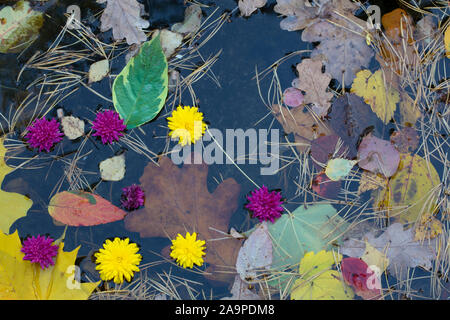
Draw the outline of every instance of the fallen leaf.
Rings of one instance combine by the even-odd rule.
[[[312,104],[311,110],[321,117],[326,116],[331,105],[331,100],[334,96],[333,93],[328,90],[328,86],[332,78],[328,73],[322,73],[322,62],[319,60],[307,59],[303,59],[301,63],[297,65],[297,69],[299,76],[297,83],[297,88],[305,92],[304,101],[305,104]]]
[[[115,206],[105,199],[98,195],[83,191],[66,191],[55,194],[50,200],[48,211],[50,215],[55,220],[66,225],[75,226],[91,226],[108,223],[121,220],[125,217],[126,212]]]
[[[393,218],[396,222],[407,223],[415,223],[420,216],[422,212],[434,212],[435,203],[432,195],[439,191],[436,187],[440,185],[440,178],[433,165],[422,158],[418,155],[400,154],[400,162],[396,174],[392,176],[386,188],[381,190],[376,190],[373,192],[374,206],[381,210],[389,210],[388,215]]]
[[[398,91],[393,88],[386,87],[385,84],[382,71],[378,69],[373,75],[370,70],[363,70],[358,72],[351,88],[351,92],[359,96],[364,98],[365,102],[370,105],[372,109],[382,121],[386,124],[391,120],[396,109],[396,105],[400,99]]]
[[[413,153],[417,148],[419,144],[419,140],[420,138],[418,132],[414,128],[410,127],[405,127],[392,133],[390,138],[391,142],[398,151],[404,153]]]
[[[329,135],[327,136],[322,136],[312,141],[311,146],[311,156],[314,165],[318,170],[322,170],[326,165],[329,160],[333,158],[345,157],[347,149],[344,143],[339,138],[339,136],[335,135]]]
[[[422,242],[414,241],[414,232],[413,228],[403,230],[403,225],[399,223],[394,223],[385,230],[380,236],[376,237],[373,231],[364,235],[364,238],[375,248],[379,251],[385,253],[390,262],[388,271],[399,280],[405,280],[407,275],[407,268],[413,268],[419,266],[430,269],[432,266],[432,262],[436,257],[436,239]],[[341,252],[346,255],[352,257],[362,257],[365,251],[365,242],[360,240],[348,239],[341,247]]]
[[[178,234],[186,231],[198,233],[198,238],[206,240],[207,253],[204,259],[210,266],[212,274],[206,276],[213,280],[222,281],[231,280],[232,274],[228,273],[213,272],[220,266],[234,267],[241,242],[230,237],[225,240],[210,241],[221,236],[212,229],[223,230],[228,230],[229,219],[237,208],[240,191],[240,186],[234,179],[229,178],[220,183],[212,194],[207,187],[208,166],[204,164],[184,164],[182,168],[178,168],[169,157],[160,157],[158,165],[150,163],[145,167],[144,172],[140,180],[141,186],[146,192],[146,203],[151,204],[144,208],[130,213],[125,218],[125,228],[130,231],[139,233],[141,237],[156,237],[173,238]]]
[[[437,219],[431,213],[426,213],[421,216],[420,221],[416,224],[415,229],[415,236],[414,241],[423,241],[426,239],[434,239],[443,232],[443,226],[442,222]]]
[[[255,11],[260,8],[265,6],[267,2],[267,0],[239,0],[238,5],[240,11],[243,16],[249,16]]]
[[[355,258],[344,258],[341,263],[341,268],[343,277],[346,283],[354,289],[356,294],[360,296],[365,300],[376,300],[381,299],[381,284],[379,276],[363,261],[359,259]]]
[[[101,25],[100,30],[103,32],[107,31],[112,28],[113,36],[114,40],[120,40],[125,38],[129,46],[130,45],[143,42],[147,40],[147,37],[142,29],[148,28],[150,24],[148,21],[141,18],[141,5],[137,0],[97,0],[98,3],[104,3],[107,1],[107,5],[101,17]]]
[[[64,116],[62,117],[61,118],[61,123],[62,129],[64,133],[70,140],[74,140],[84,135],[85,128],[85,124],[84,121],[76,117],[72,116]]]
[[[377,268],[379,271],[380,275],[386,270],[389,265],[389,260],[386,256],[386,253],[384,252],[379,251],[378,249],[374,247],[366,240],[365,243],[365,251],[361,258],[371,269],[375,271]]]
[[[337,213],[333,206],[326,204],[322,204],[318,203],[307,208],[300,206],[291,213],[282,215],[275,223],[268,225],[273,247],[272,273],[271,280],[268,280],[268,285],[285,287],[291,284],[290,280],[291,276],[283,273],[301,260],[305,253],[310,251],[317,252],[331,249],[330,241],[337,240],[339,243],[339,236],[346,228],[347,224]]]
[[[444,36],[444,41],[446,53],[447,58],[450,58],[450,28],[448,25],[447,27]]]
[[[0,53],[14,53],[22,51],[25,48],[39,36],[39,31],[44,22],[43,13],[38,11],[32,10],[28,1],[18,1],[14,7],[8,6],[5,7],[0,10]]]
[[[414,101],[407,93],[401,91],[400,95],[401,99],[399,107],[401,123],[405,124],[409,123],[414,126],[417,121],[422,115],[421,111],[419,109]]]
[[[160,31],[160,36],[161,46],[165,56],[168,58],[172,56],[175,52],[178,47],[182,44],[183,38],[184,38],[182,34],[168,30],[169,29],[164,29]],[[156,37],[157,33],[155,33]]]
[[[341,187],[341,182],[339,181],[334,181],[330,180],[324,172],[321,173],[315,176],[312,182],[312,188],[314,192],[315,192],[319,195],[324,198],[331,199],[336,199],[340,191]]]
[[[275,117],[280,123],[287,134],[293,133],[295,138],[296,147],[299,152],[304,152],[311,145],[311,141],[322,135],[331,135],[332,131],[326,126],[325,122],[316,118],[309,112],[303,112],[303,108],[299,108],[289,109],[280,105],[274,104],[272,107],[272,111]]]
[[[260,274],[264,273],[264,269],[268,269],[272,263],[272,244],[266,222],[262,222],[250,235],[239,251],[236,263],[236,270],[243,281],[250,283],[255,282]]]
[[[393,176],[397,170],[400,160],[399,151],[388,141],[383,140],[376,137],[371,134],[369,134],[363,138],[358,149],[358,157],[359,161],[358,163],[359,167],[377,174],[383,174],[386,178]]]
[[[185,13],[184,22],[174,24],[171,28],[171,31],[176,32],[183,34],[195,33],[200,27],[202,22],[202,10],[200,6],[196,4],[193,4],[186,8]]]
[[[120,154],[122,155],[115,156],[107,159],[100,162],[99,166],[101,178],[106,181],[119,181],[123,179],[125,174],[125,154]]]
[[[231,291],[232,296],[230,297],[225,297],[220,300],[261,300],[261,299],[258,294],[249,289],[249,284],[246,283],[242,281],[239,275],[236,275],[234,281]]]
[[[74,276],[75,268],[75,262],[80,246],[70,252],[63,251],[64,243],[60,243],[54,265],[42,270],[38,263],[32,263],[27,260],[23,260],[24,254],[20,250],[22,246],[17,230],[12,235],[5,235],[0,231],[0,300],[86,300],[100,283],[100,281],[95,283],[80,283]]]
[[[356,160],[351,160],[340,158],[335,158],[337,159],[333,159],[329,160],[325,169],[325,173],[330,180],[334,181],[338,181],[342,179],[348,175],[353,167],[357,162]]]
[[[292,107],[297,107],[303,104],[304,100],[304,96],[300,90],[294,87],[290,87],[286,89],[285,89],[283,93],[283,101],[287,106]]]
[[[428,46],[434,41],[439,35],[437,28],[437,19],[429,14],[425,14],[423,18],[417,21],[415,30],[414,37],[418,42],[422,42],[422,47],[426,48]]]
[[[2,212],[0,222],[0,232],[2,229],[4,233],[9,233],[10,228],[14,222],[18,219],[27,215],[27,211],[30,209],[33,204],[33,201],[27,197],[21,194],[12,192],[7,192],[0,189],[0,208],[2,208]],[[14,169],[8,166],[5,161],[5,155],[7,150],[4,146],[4,138],[0,138],[0,186],[1,186],[6,175],[12,172]]]
[[[109,72],[109,63],[108,59],[105,59],[91,64],[88,75],[89,80],[89,83],[97,82],[103,79]]]
[[[307,252],[301,260],[300,262],[299,271],[301,278],[296,280],[291,291],[291,300],[350,300],[354,297],[352,290],[344,284],[338,271],[331,269],[334,264],[338,264],[342,259],[341,254],[336,254],[331,251],[320,250],[316,255],[314,252]]]
[[[367,191],[374,190],[381,188],[386,187],[387,180],[383,177],[380,175],[373,173],[369,171],[363,171],[361,175],[360,183],[358,189],[358,195],[359,195]]]
[[[357,156],[357,150],[356,146],[359,141],[361,136],[365,134],[369,130],[373,129],[373,133],[377,133],[377,127],[381,127],[382,123],[372,111],[370,106],[366,104],[362,98],[354,94],[347,93],[338,98],[333,102],[331,110],[329,114],[330,122],[329,120],[330,126],[339,137],[345,142],[345,146],[348,147],[348,152],[347,156],[350,160]]]

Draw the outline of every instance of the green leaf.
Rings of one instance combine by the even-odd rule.
[[[164,106],[168,91],[168,66],[167,61],[160,43],[160,34],[143,44],[138,55],[132,58],[114,81],[112,93],[115,108],[129,129],[137,127],[155,118]]]
[[[273,260],[272,267],[274,278],[269,284],[275,286],[289,284],[289,275],[279,273],[289,269],[297,268],[299,262],[306,252],[318,252],[322,250],[328,250],[332,248],[332,243],[339,238],[348,225],[342,218],[338,216],[334,207],[328,204],[316,204],[307,208],[300,206],[295,211],[290,214],[285,214],[274,223],[269,225],[269,232],[273,242]]]
[[[14,7],[8,6],[0,10],[0,53],[12,53],[19,52],[27,46],[30,42],[34,41],[39,34],[39,31],[43,24],[43,13],[35,11],[30,8],[29,2],[25,1],[19,1]]]

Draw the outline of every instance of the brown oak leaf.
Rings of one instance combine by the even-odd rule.
[[[305,96],[304,103],[308,104],[312,104],[312,110],[320,117],[326,116],[331,105],[331,100],[334,96],[332,92],[328,91],[328,86],[332,78],[329,73],[322,73],[322,61],[313,59],[304,59],[301,63],[297,65],[297,70],[299,74],[299,78],[294,81],[297,88],[306,92]]]
[[[163,237],[173,239],[180,233],[184,236],[186,232],[197,232],[197,238],[206,241],[206,254],[204,258],[209,265],[207,277],[217,281],[231,281],[234,276],[232,273],[225,273],[217,272],[219,267],[234,267],[239,249],[241,245],[241,241],[231,237],[225,240],[210,240],[223,237],[211,228],[223,231],[228,231],[228,225],[231,216],[237,208],[240,191],[240,186],[234,179],[229,178],[220,183],[213,193],[209,192],[207,186],[208,166],[204,164],[184,164],[182,168],[177,167],[170,158],[164,156],[159,159],[158,164],[150,163],[145,167],[144,172],[140,179],[140,184],[146,195],[145,205],[143,209],[129,213],[124,220],[126,229],[133,232],[139,232],[141,237]]]
[[[333,134],[332,130],[328,128],[324,121],[318,119],[310,112],[304,112],[303,108],[299,107],[291,109],[275,104],[272,107],[272,111],[275,117],[280,123],[287,134],[294,133],[296,147],[299,152],[304,152],[310,145],[312,141],[320,136],[329,135]]]

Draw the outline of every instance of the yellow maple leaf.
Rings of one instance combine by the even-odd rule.
[[[336,254],[331,251],[322,250],[316,254],[312,251],[305,254],[300,263],[299,270],[301,277],[295,281],[291,293],[291,300],[351,300],[354,296],[352,289],[345,284],[342,280],[339,272],[335,270],[331,270],[333,264],[338,264],[342,259],[342,255]]]
[[[86,300],[101,281],[94,283],[81,283],[76,280],[74,276],[75,266],[75,261],[79,247],[70,252],[63,252],[64,242],[59,243],[58,253],[55,259],[55,264],[44,270],[40,268],[39,264],[31,262],[27,260],[23,260],[24,255],[20,250],[22,246],[18,234],[17,229],[13,234],[7,235],[0,231],[0,300]]]
[[[10,227],[17,219],[21,217],[26,216],[27,212],[31,207],[33,203],[32,200],[25,196],[17,193],[9,192],[4,191],[0,189],[0,208],[2,209],[1,213],[0,226],[0,230],[5,230],[5,232],[9,232]],[[14,169],[6,165],[5,159],[5,155],[7,150],[4,146],[4,139],[0,139],[0,187],[3,182],[5,176],[10,173]]]
[[[393,88],[386,87],[383,75],[382,70],[378,70],[372,74],[370,70],[362,70],[357,73],[350,91],[363,98],[364,98],[365,102],[370,105],[373,112],[386,124],[391,120],[396,109],[396,105],[400,99],[398,91]]]

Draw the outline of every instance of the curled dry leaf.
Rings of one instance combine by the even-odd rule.
[[[171,31],[176,32],[183,34],[194,33],[199,29],[201,25],[202,15],[202,10],[200,6],[196,4],[193,4],[186,8],[185,13],[184,21],[181,23],[177,23],[172,26]]]
[[[270,268],[272,261],[272,241],[270,237],[266,222],[262,222],[250,235],[239,251],[236,263],[236,269],[243,281],[251,283],[256,281],[261,273],[264,273],[264,270]]]
[[[267,0],[239,0],[238,6],[240,11],[243,16],[249,16],[255,11],[260,8],[265,6],[267,2]]]
[[[388,141],[382,140],[370,134],[365,136],[361,142],[358,151],[358,157],[359,161],[358,165],[363,169],[370,171],[377,174],[378,173],[382,174],[386,177],[390,177],[394,175],[397,170],[400,160],[399,151]]]
[[[64,133],[70,140],[74,140],[84,135],[85,125],[84,121],[76,117],[72,116],[62,116],[61,121],[62,129]]]
[[[309,112],[304,112],[302,108],[289,109],[274,103],[272,107],[272,111],[275,117],[280,123],[287,134],[293,133],[295,138],[296,147],[299,152],[303,152],[307,150],[313,140],[320,136],[332,134],[332,130],[327,127],[324,121],[316,118]]]
[[[122,180],[125,174],[125,153],[117,156],[112,157],[100,162],[99,166],[102,179],[108,181],[118,181]]]
[[[146,203],[150,204],[139,210],[129,213],[125,220],[125,229],[134,232],[139,232],[141,237],[154,237],[175,238],[178,233],[197,232],[198,238],[206,240],[206,250],[205,262],[209,264],[207,271],[212,273],[205,276],[216,281],[230,281],[234,276],[230,273],[213,272],[220,266],[235,267],[237,255],[241,245],[241,241],[229,237],[223,240],[211,241],[222,236],[213,230],[228,230],[229,219],[237,208],[240,191],[240,185],[232,178],[225,179],[211,194],[207,187],[208,166],[204,164],[185,164],[180,168],[174,164],[169,157],[160,157],[158,165],[150,163],[145,167],[144,172],[140,180],[141,187],[146,191]]]
[[[147,37],[142,29],[148,28],[150,24],[148,21],[141,18],[141,4],[135,0],[97,0],[98,3],[103,3],[107,1],[107,5],[101,17],[101,25],[100,30],[103,32],[107,31],[112,28],[112,31],[114,40],[120,40],[125,38],[129,45],[140,43],[146,41]]]
[[[331,105],[331,100],[333,97],[333,93],[328,90],[328,86],[332,78],[330,74],[322,72],[322,62],[319,60],[307,59],[303,59],[301,63],[297,65],[297,69],[299,76],[297,83],[297,88],[305,92],[304,101],[305,104],[312,104],[312,110],[320,117],[326,116]]]

